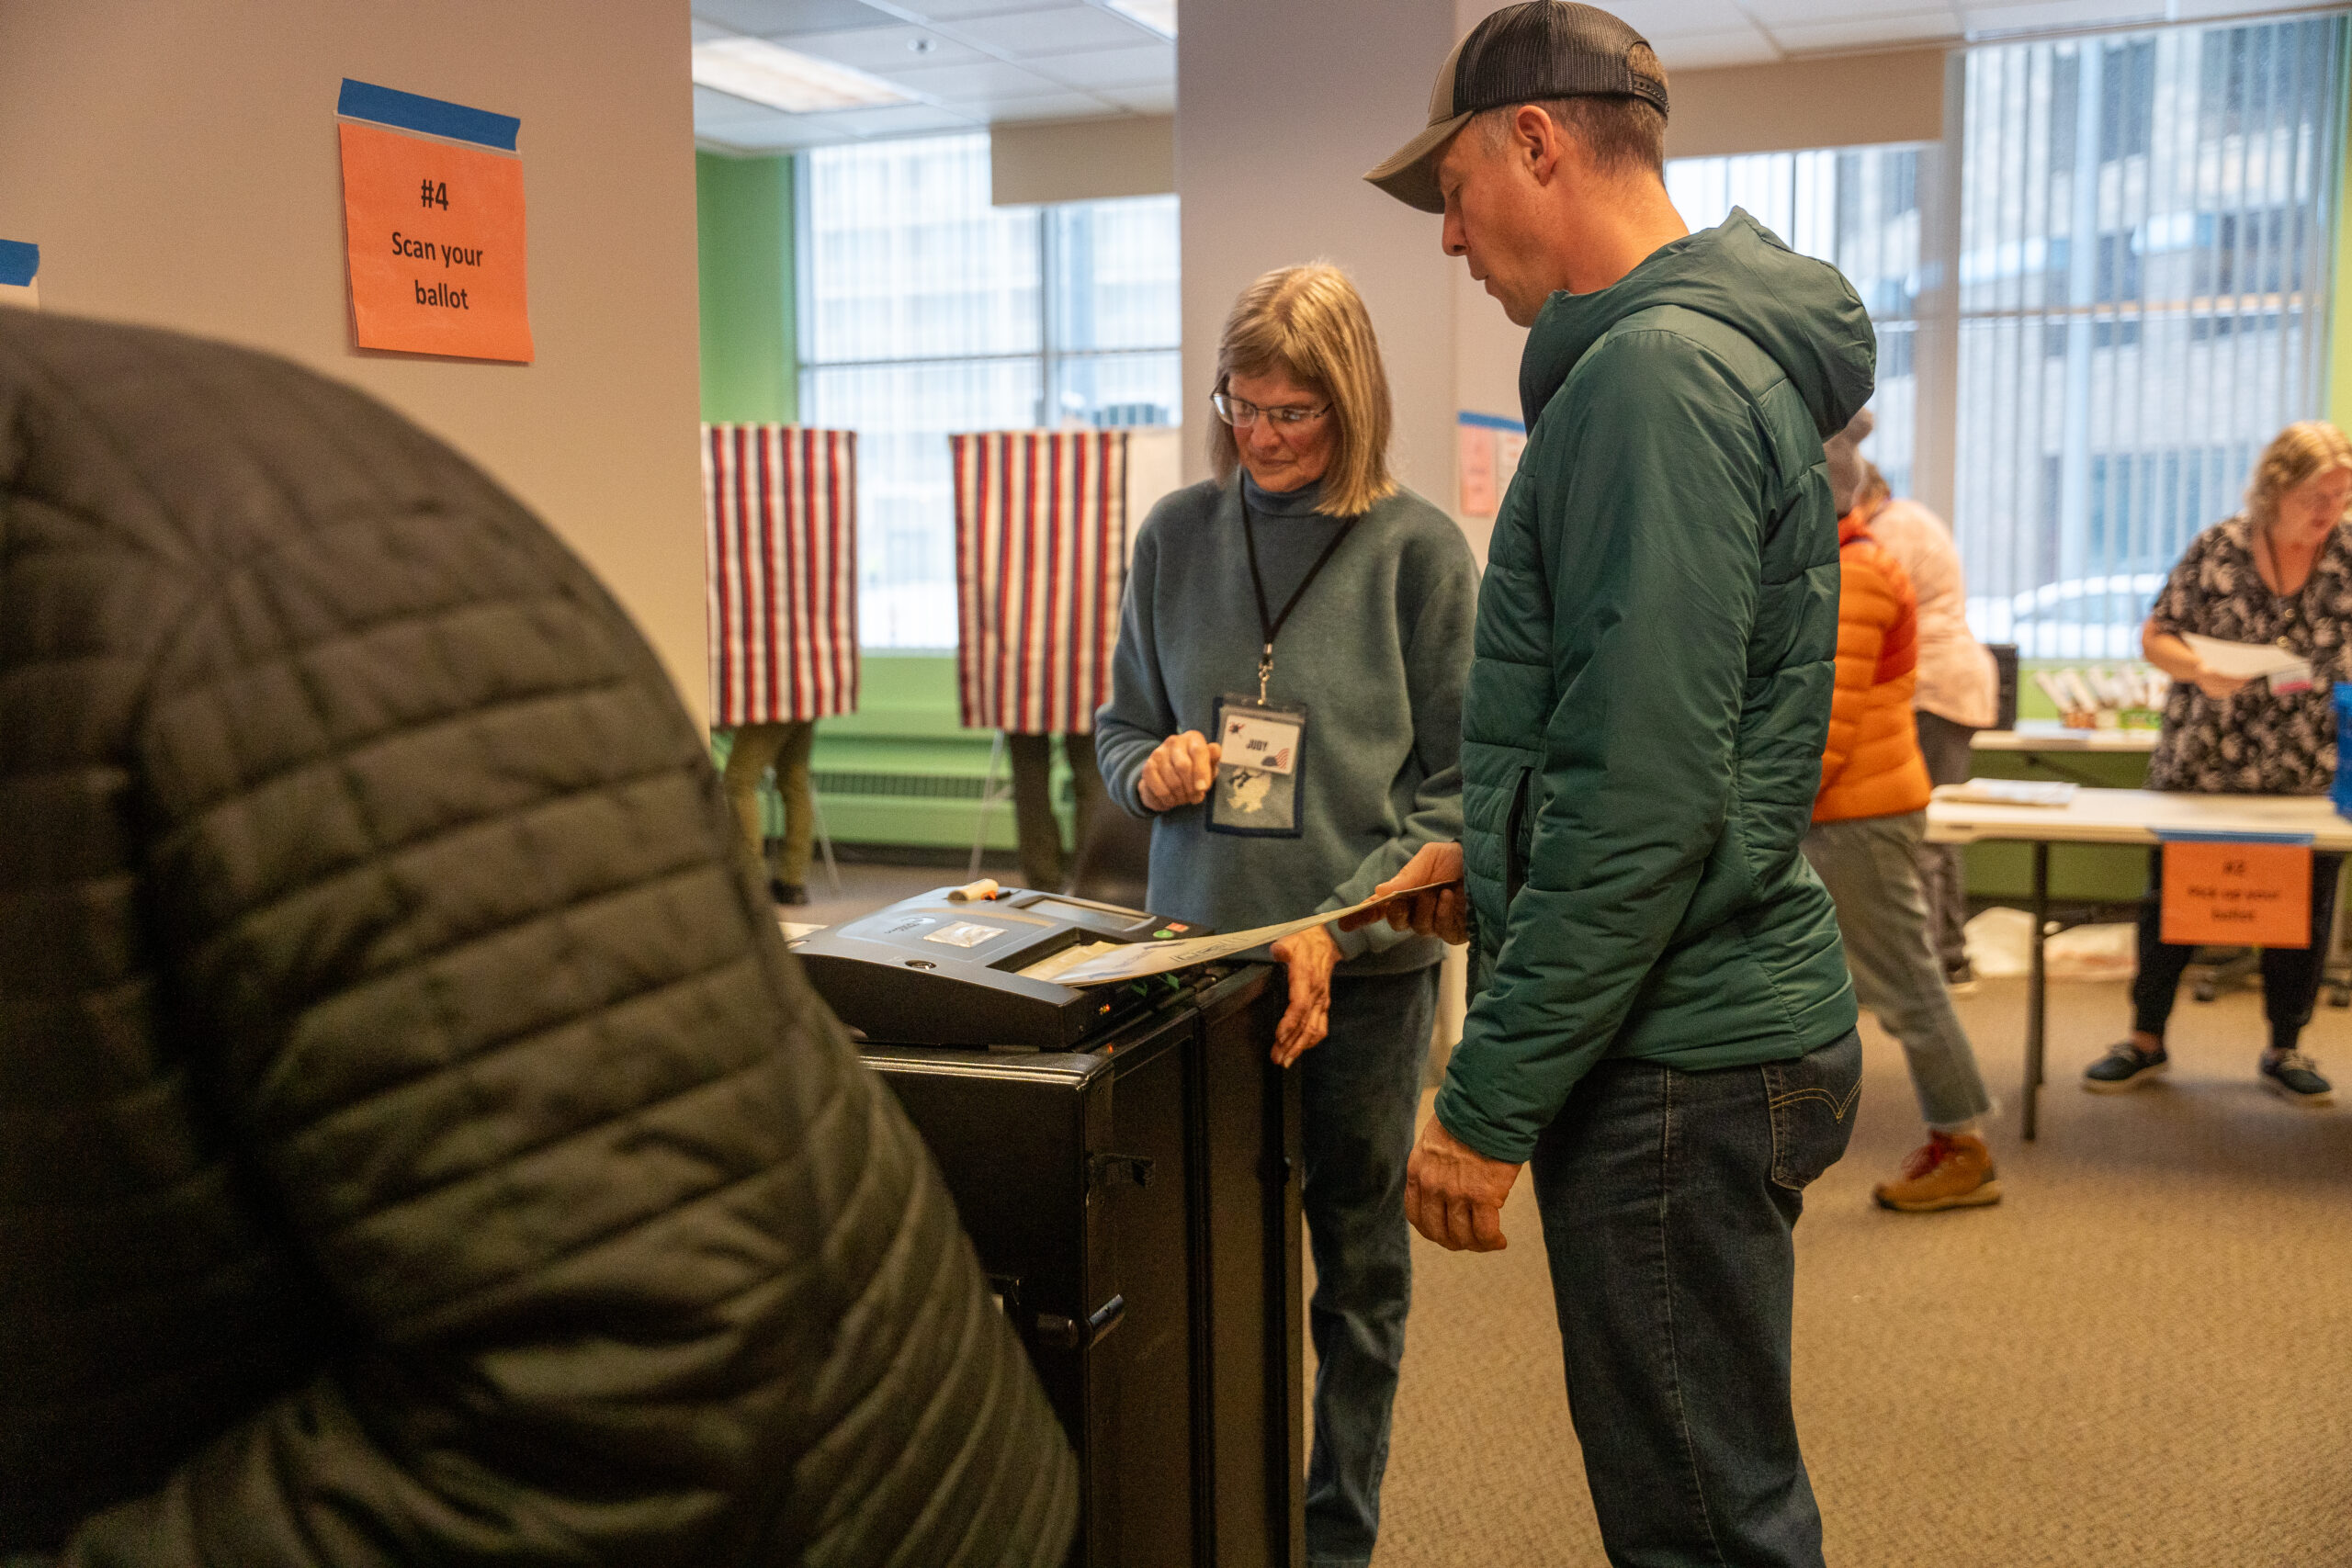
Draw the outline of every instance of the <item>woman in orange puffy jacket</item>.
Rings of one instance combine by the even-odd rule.
[[[1993,1108],[1928,936],[1927,913],[1915,863],[1931,787],[1911,714],[1917,657],[1917,603],[1909,579],[1894,557],[1872,539],[1854,502],[1862,478],[1858,445],[1871,426],[1866,412],[1826,445],[1833,496],[1841,513],[1839,628],[1835,690],[1821,784],[1804,852],[1832,895],[1858,998],[1903,1045],[1929,1137],[1898,1178],[1873,1190],[1880,1204],[1907,1213],[1996,1203],[2000,1190],[1980,1122]]]

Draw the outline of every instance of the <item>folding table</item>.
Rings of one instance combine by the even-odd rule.
[[[2326,796],[2222,795],[2150,791],[2085,788],[2062,808],[1972,803],[1938,797],[1928,807],[1927,838],[1932,842],[2020,841],[2032,845],[2032,932],[2030,960],[2022,1134],[2030,1141],[2037,1136],[2037,1093],[2044,1079],[2045,969],[2049,848],[2054,842],[2156,845],[2174,835],[2275,840],[2290,838],[2324,852],[2352,852],[2352,822],[2338,815]]]

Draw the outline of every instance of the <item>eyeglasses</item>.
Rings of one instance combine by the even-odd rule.
[[[1290,407],[1262,407],[1218,391],[1210,400],[1216,412],[1223,422],[1236,428],[1247,427],[1263,417],[1278,430],[1292,430],[1322,418],[1330,412],[1331,404],[1311,409]]]

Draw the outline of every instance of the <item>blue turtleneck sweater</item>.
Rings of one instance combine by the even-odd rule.
[[[1359,902],[1425,842],[1460,837],[1459,710],[1469,661],[1477,574],[1466,543],[1453,520],[1410,491],[1400,491],[1362,515],[1284,624],[1276,643],[1269,699],[1306,705],[1301,838],[1273,840],[1208,832],[1204,804],[1159,814],[1153,830],[1149,900],[1154,911],[1226,930],[1245,929]],[[1136,541],[1125,594],[1112,700],[1096,716],[1096,752],[1107,789],[1132,814],[1148,816],[1136,791],[1144,761],[1167,736],[1187,730],[1212,733],[1223,694],[1255,694],[1261,635],[1242,514],[1245,498],[1253,518],[1268,611],[1277,615],[1344,521],[1315,513],[1320,486],[1277,494],[1239,475],[1177,491],[1154,507]],[[1437,942],[1378,929],[1340,935],[1346,975],[1424,968],[1442,954]]]

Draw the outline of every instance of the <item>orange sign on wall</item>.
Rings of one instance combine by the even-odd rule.
[[[2164,845],[2161,940],[2171,944],[2307,948],[2311,939],[2312,850],[2305,846],[2237,841],[2171,841]]]
[[[340,126],[349,282],[358,344],[361,347],[527,363],[535,355],[527,312],[524,190],[521,161],[514,154],[347,120]]]

